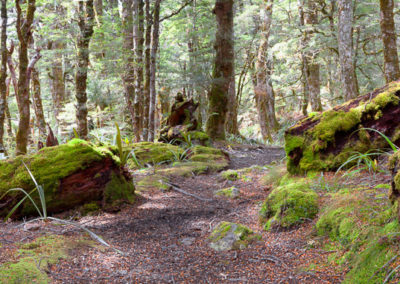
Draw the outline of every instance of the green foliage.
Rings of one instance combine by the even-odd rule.
[[[220,175],[223,179],[232,181],[236,181],[238,179],[239,175],[237,171],[233,170],[226,170],[228,171],[223,171]]]

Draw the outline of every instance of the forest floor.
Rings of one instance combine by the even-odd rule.
[[[262,203],[268,195],[271,188],[262,184],[261,179],[265,173],[263,169],[252,171],[243,178],[236,181],[223,180],[218,174],[212,174],[173,179],[171,182],[187,192],[208,200],[203,201],[172,190],[168,191],[154,190],[139,192],[137,202],[115,214],[102,213],[95,216],[80,217],[79,222],[100,235],[114,247],[122,251],[122,255],[111,249],[105,248],[90,241],[83,242],[67,251],[64,258],[44,266],[37,262],[38,268],[45,272],[52,283],[340,283],[344,276],[343,270],[327,261],[332,252],[310,244],[310,237],[313,233],[315,221],[309,221],[288,231],[272,232],[264,231],[258,219],[258,212]],[[69,239],[80,239],[84,234],[75,228],[52,225],[29,224],[24,227],[23,223],[10,222],[6,224],[0,222],[0,265],[17,258],[15,253],[21,243],[28,243],[43,235],[62,235]],[[210,248],[208,238],[212,230],[221,220],[244,224],[263,236],[262,240],[251,245],[246,249],[221,252],[217,252]],[[248,146],[226,149],[231,155],[231,167],[235,169],[268,164],[281,160],[284,154],[281,148],[270,148],[255,146]],[[233,186],[240,190],[240,198],[234,199],[214,196],[215,190]],[[20,229],[15,226],[22,223]]]

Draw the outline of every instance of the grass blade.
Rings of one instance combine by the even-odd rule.
[[[37,211],[39,215],[43,218],[43,216],[40,210],[30,195],[32,193],[36,190],[38,189],[36,188],[34,189],[28,194],[24,189],[20,188],[14,188],[16,189],[11,189],[6,192],[2,197],[2,198],[7,194],[10,192],[17,191],[23,192],[25,195],[25,197],[20,200],[7,215],[4,220],[7,221],[16,210],[28,197],[30,201],[31,201]]]

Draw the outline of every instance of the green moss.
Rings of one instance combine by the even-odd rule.
[[[170,162],[174,160],[174,153],[179,154],[183,154],[183,149],[177,146],[170,144],[164,143],[160,143],[143,142],[137,143],[132,145],[132,149],[134,152],[136,157],[142,165],[149,164],[157,164],[161,163]],[[129,166],[131,169],[136,167],[134,163],[130,163]]]
[[[189,134],[192,140],[198,140],[202,142],[207,142],[211,139],[210,138],[205,132],[199,131],[191,131],[187,134]]]
[[[38,238],[34,242],[22,245],[18,252],[18,258],[17,262],[13,263],[12,262],[6,263],[1,267],[1,278],[0,282],[5,283],[24,283],[28,284],[33,283],[49,283],[50,280],[45,272],[49,264],[54,264],[60,259],[68,257],[68,250],[79,246],[91,244],[91,242],[83,240],[72,240],[58,235],[56,236],[49,236]]]
[[[222,196],[230,198],[238,198],[240,193],[238,189],[234,187],[230,187],[230,188],[221,189],[215,192],[215,195],[220,196]]]
[[[153,189],[169,190],[169,186],[165,184],[165,181],[167,181],[167,178],[162,176],[158,174],[154,174],[145,177],[138,182],[137,181],[136,187],[137,191],[143,191]]]
[[[106,204],[106,209],[116,209],[123,203],[133,203],[135,200],[135,196],[134,194],[135,188],[132,182],[126,181],[123,175],[117,175],[114,173],[111,174],[111,179],[106,186],[104,192],[104,196]]]
[[[400,89],[400,83],[396,82],[390,84],[379,94],[371,100],[367,99],[362,100],[358,106],[354,107],[347,111],[333,109],[303,120],[302,123],[313,123],[311,127],[304,133],[300,136],[294,135],[290,128],[285,136],[285,149],[288,157],[287,166],[288,171],[293,174],[301,173],[302,174],[308,171],[314,171],[337,170],[355,151],[363,153],[372,149],[379,149],[388,145],[383,138],[379,137],[372,140],[367,131],[363,130],[353,133],[356,129],[361,129],[363,122],[373,119],[377,120],[381,118],[385,107],[389,105],[398,105],[400,100],[396,94]],[[351,135],[358,136],[360,139],[353,139],[336,151],[334,155],[326,155],[324,150],[337,147],[336,142],[336,137],[346,137]],[[390,138],[394,141],[396,141],[400,131],[396,130]]]
[[[224,179],[226,180],[235,181],[238,179],[239,175],[237,171],[233,170],[229,170],[221,172],[220,176]]]
[[[318,212],[318,195],[311,189],[307,183],[300,179],[296,179],[292,182],[285,182],[285,184],[278,187],[273,190],[265,201],[260,211],[260,217],[262,222],[266,222],[265,229],[269,229],[275,227],[288,228],[296,224],[302,223],[305,219],[313,219]]]
[[[91,202],[86,204],[82,207],[81,212],[84,216],[85,215],[91,214],[100,210],[101,209],[99,205],[95,202]]]

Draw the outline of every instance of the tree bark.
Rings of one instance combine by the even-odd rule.
[[[308,51],[306,54],[306,59],[307,81],[311,106],[313,111],[322,111],[322,106],[320,94],[320,67],[318,63],[317,64],[318,50],[315,48],[311,48],[311,46],[308,46]],[[318,14],[316,5],[315,0],[307,0],[307,10],[305,14],[306,33],[305,34],[306,41],[306,45],[310,45],[309,44],[315,32],[314,31],[315,27],[318,23]]]
[[[238,102],[236,94],[236,84],[234,72],[233,72],[229,88],[228,107],[226,121],[226,132],[230,134],[232,134],[236,136],[240,136],[240,132],[239,132],[237,116],[238,116]]]
[[[150,143],[154,141],[156,129],[155,128],[155,123],[156,101],[157,96],[156,91],[156,58],[158,50],[159,40],[160,13],[160,6],[161,0],[156,0],[154,7],[153,27],[152,34],[152,46],[151,50],[150,71],[150,96],[149,119],[149,133],[148,135]]]
[[[234,69],[234,52],[233,29],[233,0],[217,0],[213,12],[216,16],[217,26],[216,38],[214,47],[216,52],[213,74],[213,80],[210,91],[208,95],[209,106],[208,113],[208,119],[206,127],[207,134],[213,139],[225,140],[225,126],[227,107],[229,95],[229,87]]]
[[[1,19],[2,23],[1,28],[1,58],[0,81],[0,153],[4,152],[4,144],[3,140],[4,136],[4,131],[6,112],[8,108],[7,101],[7,87],[6,83],[7,73],[7,68],[8,52],[6,44],[7,44],[7,0],[1,0]]]
[[[394,0],[380,0],[380,11],[381,9],[380,18],[380,23],[384,48],[383,47],[384,57],[384,62],[385,78],[387,83],[400,79],[400,73],[398,53],[397,49],[396,40],[396,34],[393,9],[394,7]]]
[[[343,92],[343,96],[345,100],[349,100],[354,98],[358,96],[358,85],[354,66],[354,62],[353,57],[354,57],[353,40],[353,13],[354,5],[353,0],[339,0],[338,3],[339,16],[338,31],[339,57],[340,64],[341,68],[341,77]]]
[[[41,89],[39,76],[39,72],[34,68],[33,67],[32,74],[32,79],[33,97],[32,95],[33,101],[33,105],[36,118],[36,122],[39,130],[39,137],[38,141],[42,142],[43,143],[46,141],[47,135],[45,118],[43,108],[41,96]]]
[[[272,68],[272,62],[268,58],[268,50],[269,40],[272,18],[273,0],[268,0],[262,10],[262,23],[260,27],[262,33],[262,37],[258,52],[256,63],[256,76],[255,97],[262,137],[263,137],[264,141],[272,141],[272,133],[279,127],[275,113],[275,96],[271,80]]]
[[[137,131],[136,135],[139,140],[143,140],[143,118],[144,110],[143,105],[144,101],[143,94],[143,80],[144,76],[143,71],[143,60],[144,38],[144,4],[143,0],[134,0],[134,40],[135,62],[135,93],[136,95],[134,100],[135,122],[135,127]]]
[[[144,78],[144,86],[143,90],[144,104],[143,108],[144,112],[143,117],[143,137],[145,141],[149,141],[149,111],[150,105],[149,107],[150,101],[150,82],[151,74],[150,70],[151,52],[151,41],[152,25],[152,21],[150,9],[150,0],[146,0],[145,3],[146,22],[145,39],[145,62],[144,67],[145,71]]]
[[[32,26],[34,18],[34,14],[36,9],[36,0],[28,0],[26,14],[24,17],[20,4],[20,0],[16,0],[17,18],[16,27],[19,43],[19,67],[18,65],[19,72],[17,97],[17,101],[19,114],[19,122],[16,140],[16,155],[23,155],[27,153],[28,140],[29,136],[30,111],[29,90],[29,83],[32,69],[37,60],[41,57],[39,56],[36,61],[35,57],[30,64],[28,57],[28,48],[32,34]]]
[[[78,124],[77,130],[78,134],[81,139],[87,139],[88,131],[87,112],[88,114],[87,105],[87,95],[86,91],[87,87],[87,78],[89,62],[89,46],[91,38],[93,34],[94,16],[93,0],[78,1],[78,23],[80,31],[78,35],[77,44],[78,49],[77,54],[77,67],[75,76],[76,88],[76,94],[77,104],[76,108],[77,126]]]
[[[134,60],[134,56],[133,49],[134,51],[133,30],[133,0],[126,0],[124,1],[120,1],[121,7],[121,14],[123,37],[123,62],[125,62],[123,69],[122,78],[123,83],[124,87],[124,94],[125,100],[130,116],[132,123],[133,132],[135,135],[135,141],[138,141],[138,130],[135,121],[134,98],[135,100],[135,77]]]

